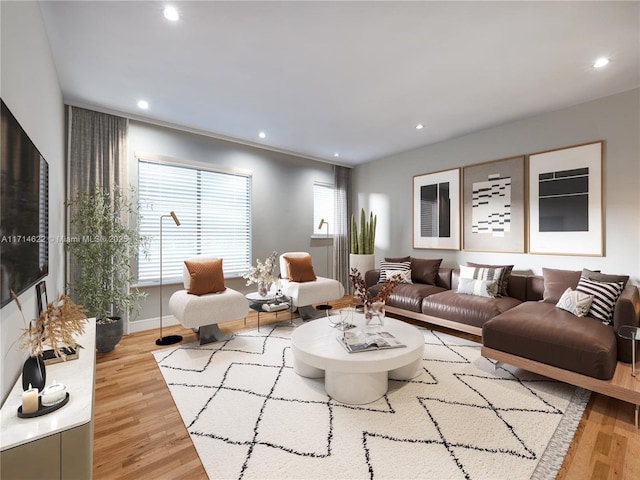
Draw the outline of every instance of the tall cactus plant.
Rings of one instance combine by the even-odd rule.
[[[360,231],[358,231],[358,227],[355,215],[352,214],[351,221],[351,227],[350,250],[352,254],[373,254],[374,250],[377,218],[371,211],[368,220],[363,207],[360,212]]]

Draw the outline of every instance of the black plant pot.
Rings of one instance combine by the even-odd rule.
[[[123,321],[121,317],[109,317],[109,321],[105,323],[100,322],[96,326],[96,348],[99,353],[106,353],[112,351],[122,338],[123,332]]]
[[[44,361],[41,356],[35,357],[31,356],[24,362],[22,377],[22,382],[23,390],[30,389],[29,384],[32,388],[36,388],[40,391],[43,391],[46,381],[46,370]]]

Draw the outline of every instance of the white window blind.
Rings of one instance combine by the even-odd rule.
[[[322,219],[328,222],[329,234],[332,235],[335,233],[335,224],[334,220],[335,216],[334,202],[335,204],[334,193],[334,187],[331,185],[316,183],[313,190],[314,210],[313,236],[327,235],[327,225],[323,225],[322,228],[318,228],[319,225]]]
[[[151,238],[148,260],[140,255],[138,271],[138,282],[153,282],[159,280],[160,255],[160,217],[174,211],[181,224],[177,226],[170,217],[164,219],[162,232],[163,248],[163,278],[182,278],[183,261],[193,255],[202,254],[213,255],[223,259],[223,269],[226,277],[240,276],[251,266],[251,174],[201,169],[183,165],[156,162],[138,159],[138,191],[141,207],[140,233]]]

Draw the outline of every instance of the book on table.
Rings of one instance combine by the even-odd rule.
[[[353,330],[351,331],[345,331],[343,335],[337,337],[338,340],[349,353],[355,353],[376,350],[396,348],[407,347],[394,336],[390,333],[386,331],[376,332],[368,332],[360,330]]]

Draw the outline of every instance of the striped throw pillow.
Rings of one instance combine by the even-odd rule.
[[[380,275],[378,283],[384,283],[387,278],[386,271],[390,270],[411,271],[411,261],[401,262],[394,262],[380,261]]]
[[[584,277],[581,277],[577,286],[576,290],[593,296],[593,300],[590,307],[588,315],[600,321],[604,324],[609,325],[613,323],[613,314],[616,303],[624,287],[624,282],[602,282],[588,279]]]
[[[498,295],[500,295],[500,286],[502,285],[503,277],[505,269],[502,267],[476,267],[460,266],[460,278],[479,280],[486,280],[491,282],[495,282],[498,286]]]

